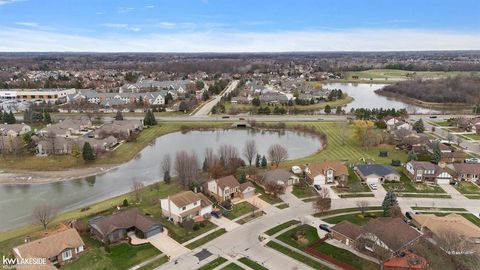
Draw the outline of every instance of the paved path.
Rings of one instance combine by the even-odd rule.
[[[223,217],[218,218],[212,217],[209,221],[221,228],[225,228],[226,231],[231,231],[240,226],[241,225],[237,223],[232,220],[229,219],[222,216]]]
[[[467,198],[456,189],[456,188],[449,184],[444,184],[446,185],[440,185],[440,187],[446,191],[452,198],[453,199],[463,199]]]
[[[206,103],[193,114],[192,117],[203,117],[208,116],[208,115],[214,106],[220,101],[223,96],[227,95],[236,88],[239,82],[238,80],[231,81],[224,91],[220,94],[216,96],[211,100]]]

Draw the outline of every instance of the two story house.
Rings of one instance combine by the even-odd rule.
[[[218,179],[213,179],[205,183],[205,189],[204,189],[207,194],[216,198],[219,203],[223,202],[227,200],[232,199],[236,197],[241,197],[241,193],[240,184],[236,178],[232,174]]]
[[[184,191],[160,200],[161,207],[162,211],[162,215],[172,220],[176,223],[180,223],[187,219],[194,219],[199,216],[209,215],[212,211],[212,203],[203,194],[199,193],[195,193],[191,191]]]
[[[318,186],[328,184],[333,184],[335,181],[340,183],[346,181],[348,177],[348,168],[344,164],[339,161],[325,161],[306,165],[305,170],[306,177],[310,184]]]
[[[429,162],[423,161],[409,161],[405,166],[407,173],[411,180],[415,182],[429,182],[439,184],[449,184],[453,179],[452,175],[448,173],[448,171],[435,164]]]

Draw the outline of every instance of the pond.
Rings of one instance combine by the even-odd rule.
[[[323,88],[330,89],[340,89],[355,99],[344,107],[345,111],[349,112],[351,108],[386,108],[402,109],[405,108],[410,113],[420,114],[437,113],[440,111],[434,109],[412,105],[396,99],[379,95],[374,91],[384,87],[386,84],[351,83],[350,83],[327,83],[322,85]]]
[[[152,144],[141,151],[136,158],[120,166],[116,169],[97,176],[47,184],[27,185],[6,185],[0,186],[0,231],[23,225],[31,222],[30,217],[33,207],[44,202],[64,211],[78,208],[129,192],[134,179],[141,181],[145,184],[150,184],[161,178],[160,163],[164,155],[168,153],[173,160],[176,152],[182,150],[195,152],[198,157],[199,163],[203,163],[205,149],[209,147],[216,151],[221,145],[231,145],[236,147],[241,155],[243,146],[247,140],[251,139],[255,140],[259,154],[264,155],[271,144],[277,143],[283,145],[288,151],[290,160],[308,156],[320,150],[322,146],[318,138],[311,135],[290,131],[271,131],[247,129],[228,129],[226,130],[198,131],[191,131],[183,134],[179,132],[169,134],[159,137]]]

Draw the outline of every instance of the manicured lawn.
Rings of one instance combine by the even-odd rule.
[[[304,224],[297,227],[291,229],[278,236],[277,235],[277,239],[291,246],[301,250],[307,246],[310,245],[319,239],[318,232],[317,234],[317,229],[309,225]]]
[[[231,263],[226,266],[220,269],[225,270],[243,270],[243,268],[236,264],[232,262],[233,263]]]
[[[248,213],[251,213],[253,209],[257,209],[257,208],[248,202],[245,201],[237,204],[235,204],[233,206],[233,210],[229,212],[224,216],[227,218],[231,220],[244,215]]]
[[[155,269],[161,265],[169,261],[167,256],[164,256],[151,262],[147,264],[140,268],[138,269],[141,270],[151,270]]]
[[[274,206],[280,209],[284,209],[289,207],[290,206],[286,203],[284,203],[280,204]]]
[[[365,194],[359,193],[361,194],[338,194],[340,198],[350,198],[367,197],[374,197],[374,194],[373,193]]]
[[[352,223],[360,225],[367,223],[371,218],[375,218],[380,216],[384,216],[382,211],[368,211],[370,212],[365,212],[362,216],[360,212],[353,214],[349,214],[332,217],[322,219],[326,222],[331,224],[335,224],[339,223],[344,220],[350,221]]]
[[[437,211],[452,211],[463,212],[467,212],[467,210],[463,208],[446,208],[428,207],[414,207],[416,206],[412,207],[411,206],[412,210],[420,210]]]
[[[415,183],[410,180],[403,172],[400,172],[401,178],[399,182],[383,183],[383,186],[387,191],[392,190],[401,193],[446,193],[440,186],[436,185],[428,185],[424,183]]]
[[[372,70],[355,71],[345,72],[345,80],[349,81],[364,82],[366,83],[371,82],[370,79],[374,81],[379,81],[383,83],[393,82],[410,78],[411,76],[426,78],[439,78],[464,74],[467,75],[472,72],[452,71],[411,71],[391,69],[370,69]],[[353,79],[352,76],[357,76],[359,79]],[[477,74],[479,72],[473,72]]]
[[[270,194],[267,194],[264,189],[263,187],[254,182],[250,182],[256,187],[256,192],[262,194],[258,197],[261,199],[266,202],[270,204],[274,204],[279,203],[284,201],[277,197],[276,198]]]
[[[463,194],[479,194],[480,196],[480,188],[476,185],[470,182],[456,182],[459,183],[455,186],[458,191]]]
[[[236,221],[236,222],[240,224],[244,224],[248,222],[264,215],[265,213],[262,211],[255,211],[254,215],[249,215]]]
[[[222,257],[219,257],[207,264],[202,267],[201,267],[196,270],[209,270],[213,269],[226,262],[228,260]]]
[[[255,261],[252,260],[246,257],[243,257],[237,260],[244,264],[255,270],[267,270],[269,269],[265,267]]]
[[[202,245],[226,233],[226,230],[223,228],[220,229],[215,231],[195,241],[191,243],[186,246],[189,249],[193,249]]]
[[[396,197],[410,197],[427,198],[431,198],[446,199],[450,199],[451,197],[450,195],[444,194],[428,194],[416,193],[418,194],[412,193],[400,193],[396,195],[398,196]]]
[[[276,226],[266,231],[265,234],[271,236],[293,225],[300,223],[300,221],[296,220],[291,220]]]
[[[366,192],[370,192],[371,194],[371,191],[366,184],[362,184],[359,178],[352,168],[349,167],[348,170],[349,174],[348,176],[347,185],[344,187],[339,187],[337,186],[333,187],[334,191],[337,193],[351,193]],[[373,197],[373,192],[372,195]],[[356,196],[351,196],[354,197]]]
[[[81,270],[88,269],[127,269],[161,253],[158,249],[149,244],[138,246],[132,246],[126,243],[111,246],[111,252],[107,253],[103,247],[97,246],[93,247],[79,258],[79,259],[70,264],[68,264],[61,268],[72,270],[77,269]]]
[[[207,220],[201,222],[205,224],[205,226],[200,226],[200,229],[196,231],[192,230],[193,231],[189,231],[185,229],[179,225],[176,225],[162,218],[161,220],[161,224],[168,229],[168,234],[175,240],[180,243],[182,243],[194,238],[213,229],[217,227],[216,225]]]
[[[358,269],[364,270],[375,269],[379,269],[378,265],[372,262],[362,258],[344,249],[339,248],[324,242],[313,247],[320,252],[333,258],[350,265]]]
[[[292,190],[292,194],[296,196],[296,197],[300,199],[309,197],[313,196],[317,193],[312,187],[308,186],[294,185]]]
[[[288,248],[277,243],[273,241],[267,242],[267,246],[280,252],[287,256],[288,256],[317,270],[327,270],[330,268],[328,268],[314,260],[298,252],[291,248]]]
[[[318,217],[327,216],[344,213],[355,212],[360,212],[358,208],[354,207],[353,208],[349,208],[337,209],[326,211],[323,214],[319,213],[318,213],[313,216]],[[366,211],[382,210],[382,207],[380,206],[370,206],[365,208]]]

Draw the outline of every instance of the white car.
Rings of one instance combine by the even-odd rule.
[[[298,166],[292,166],[292,167],[291,169],[294,174],[300,174],[302,173],[302,169]]]
[[[465,163],[474,164],[480,163],[480,159],[478,158],[467,158],[469,159],[465,159]]]
[[[370,183],[369,185],[372,190],[377,190],[377,184],[375,183]]]

